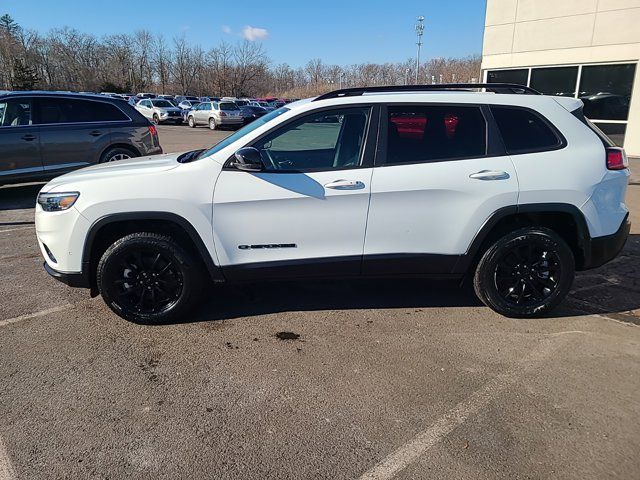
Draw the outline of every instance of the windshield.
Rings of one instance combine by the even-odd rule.
[[[173,104],[167,100],[153,100],[152,103],[155,107],[167,108],[172,107],[173,107]]]
[[[238,130],[234,133],[213,146],[212,148],[201,153],[199,157],[209,156],[218,152],[237,140],[273,119],[289,111],[290,109],[286,107],[281,108],[273,111],[259,118]]]

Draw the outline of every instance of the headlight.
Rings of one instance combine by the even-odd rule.
[[[40,193],[37,200],[42,209],[49,212],[66,210],[73,206],[79,196],[79,192],[66,192],[64,193]]]

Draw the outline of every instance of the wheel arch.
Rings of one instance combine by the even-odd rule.
[[[461,257],[455,268],[456,273],[465,273],[473,269],[478,262],[481,256],[491,244],[501,236],[516,229],[527,226],[538,226],[551,229],[563,238],[573,252],[577,270],[583,269],[591,263],[591,239],[584,215],[575,205],[562,203],[536,203],[505,207],[498,210],[490,217],[486,221],[477,233],[470,245],[465,255]]]
[[[97,292],[96,279],[96,269],[98,261],[106,249],[116,240],[127,234],[142,231],[149,231],[172,234],[178,241],[183,242],[201,259],[213,281],[219,282],[224,280],[220,267],[215,264],[204,242],[198,232],[188,220],[181,216],[170,212],[153,212],[132,212],[116,213],[102,217],[92,224],[86,236],[82,256],[82,270],[88,272],[92,294]]]
[[[118,143],[109,144],[100,152],[99,159],[102,159],[103,155],[109,150],[115,148],[123,148],[128,150],[135,154],[138,157],[142,155],[140,151],[134,145],[122,142],[116,142]]]

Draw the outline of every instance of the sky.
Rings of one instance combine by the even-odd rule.
[[[414,26],[417,15],[425,16],[422,60],[437,57],[460,57],[481,53],[485,8],[485,0],[270,0],[191,0],[187,1],[165,0],[0,0],[0,15],[8,13],[23,27],[44,33],[52,29],[66,26],[99,36],[146,29],[156,33],[162,32],[169,40],[184,34],[191,43],[199,44],[206,50],[225,40],[233,43],[243,39],[261,43],[273,63],[287,63],[293,67],[303,66],[311,58],[320,58],[324,63],[343,65],[368,62],[383,63],[415,58],[416,42]]]

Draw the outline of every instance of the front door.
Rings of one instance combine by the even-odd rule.
[[[253,142],[252,146],[260,151],[265,168],[263,172],[253,173],[240,171],[227,164],[219,176],[215,187],[213,213],[216,248],[225,276],[232,279],[345,275],[359,275],[364,239],[372,170],[370,166],[375,136],[367,133],[371,126],[371,106],[327,110],[303,115]]]
[[[41,176],[43,171],[40,149],[39,127],[33,126],[31,100],[27,98],[13,98],[0,101],[0,184],[4,183],[2,178],[25,178]]]
[[[501,208],[517,205],[518,183],[513,163],[501,145],[494,142],[481,107],[472,105],[423,104],[390,106],[383,113],[382,138],[372,180],[372,191],[364,253],[363,273],[373,275],[412,274],[450,274],[463,258],[478,231],[491,215]]]

